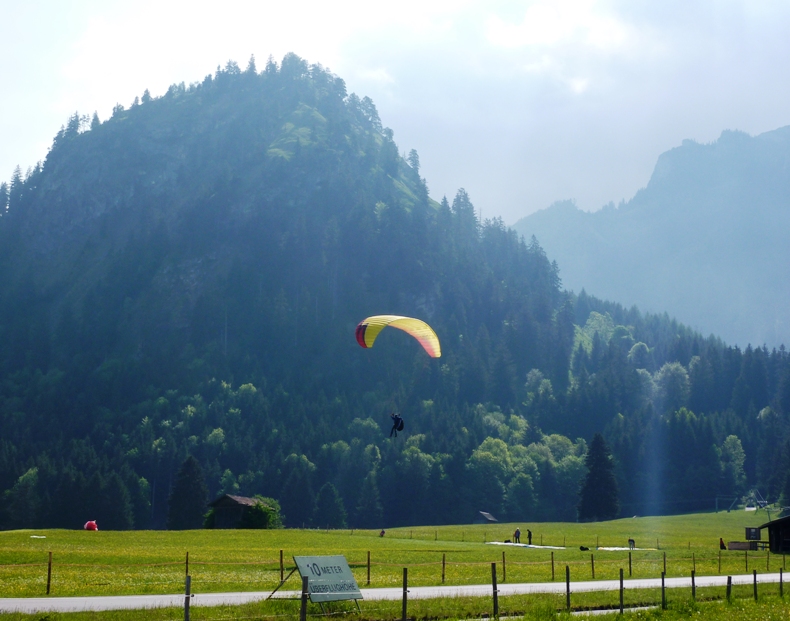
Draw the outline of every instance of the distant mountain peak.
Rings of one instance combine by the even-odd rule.
[[[785,284],[790,281],[790,250],[780,231],[790,230],[790,125],[754,137],[738,130],[724,130],[715,142],[703,144],[690,140],[660,155],[647,185],[618,209],[586,213],[564,200],[517,222],[513,228],[524,236],[536,235],[550,258],[558,261],[565,285],[576,290],[583,288],[595,295],[652,312],[669,312],[685,323],[739,345],[790,343],[790,293]]]

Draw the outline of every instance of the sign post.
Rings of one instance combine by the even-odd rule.
[[[307,592],[311,602],[321,604],[325,602],[349,600],[355,600],[364,599],[345,557],[339,556],[293,556],[294,560],[301,576],[307,580]]]

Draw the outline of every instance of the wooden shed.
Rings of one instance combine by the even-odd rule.
[[[768,533],[769,548],[772,553],[780,554],[790,553],[790,516],[776,519],[760,526],[759,529],[768,528]]]
[[[208,505],[214,509],[215,514],[214,523],[214,528],[221,529],[231,529],[238,528],[245,511],[250,507],[261,502],[259,499],[233,495],[225,494]]]

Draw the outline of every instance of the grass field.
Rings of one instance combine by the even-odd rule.
[[[179,593],[183,588],[187,551],[194,592],[270,590],[280,582],[279,550],[283,550],[286,573],[293,565],[291,556],[307,554],[345,554],[361,587],[367,586],[367,553],[371,559],[370,587],[400,586],[403,567],[408,567],[410,586],[434,585],[442,583],[442,556],[446,559],[445,584],[490,583],[490,562],[497,562],[499,581],[516,582],[551,581],[551,550],[485,545],[510,538],[517,524],[392,528],[383,538],[373,531],[275,530],[271,531],[207,530],[175,532],[156,531],[98,532],[56,530],[0,532],[0,597],[29,597],[45,595],[48,551],[53,553],[52,596],[165,593]],[[591,580],[594,560],[595,579],[617,578],[622,567],[628,577],[628,551],[597,551],[595,545],[624,547],[631,536],[640,548],[659,548],[632,552],[632,577],[657,577],[663,569],[665,554],[667,576],[688,576],[694,567],[698,575],[719,574],[718,539],[743,540],[745,526],[756,526],[768,521],[765,512],[738,512],[681,516],[632,518],[600,523],[558,523],[520,524],[524,542],[527,527],[533,531],[533,544],[566,546],[565,550],[553,550],[556,580],[563,580],[565,564],[570,566],[572,580]],[[785,559],[767,553],[726,551],[721,554],[721,574],[742,573],[751,569],[778,571]],[[506,578],[501,569],[504,551]],[[581,553],[580,544],[592,549]]]

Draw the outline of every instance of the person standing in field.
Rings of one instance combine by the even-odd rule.
[[[520,530],[521,529],[517,528],[514,533],[514,543],[520,543]]]
[[[530,529],[527,530],[528,545],[532,545],[532,533]]]

